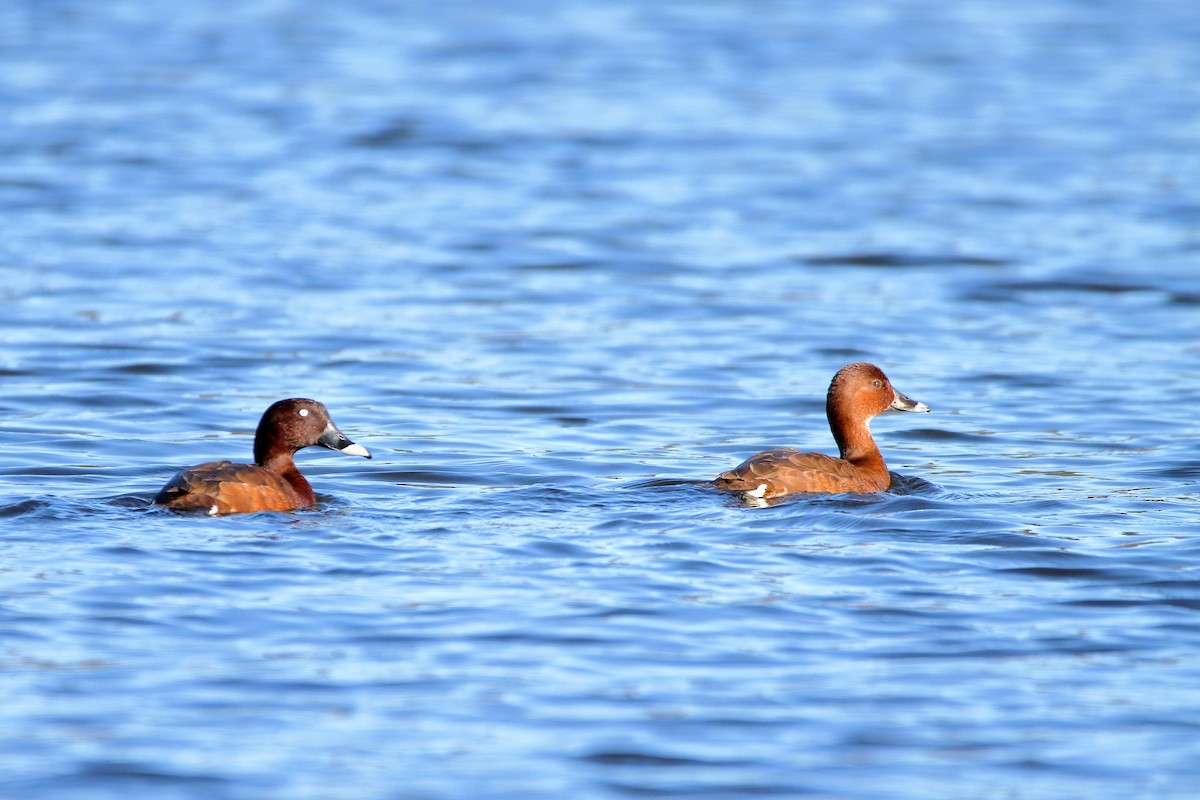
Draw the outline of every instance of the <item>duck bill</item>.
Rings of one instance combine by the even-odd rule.
[[[893,389],[894,394],[894,398],[890,408],[900,411],[913,412],[928,412],[932,409],[923,403],[913,400],[902,393]]]
[[[366,448],[349,440],[337,427],[330,423],[316,442],[322,446],[345,454],[359,456],[370,459],[371,455]]]

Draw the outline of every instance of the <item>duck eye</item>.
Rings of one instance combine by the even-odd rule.
[[[881,380],[877,379],[876,378],[873,382],[873,386],[876,388],[882,388],[883,384]]]
[[[304,408],[301,408],[298,413],[301,417],[305,417],[309,415],[309,410]]]

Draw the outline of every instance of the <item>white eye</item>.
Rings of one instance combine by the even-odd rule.
[[[298,413],[301,417],[305,417],[309,415],[309,410],[307,409],[300,409]]]

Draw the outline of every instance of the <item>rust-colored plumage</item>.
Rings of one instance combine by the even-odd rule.
[[[752,456],[736,468],[720,474],[711,482],[714,487],[729,491],[743,493],[755,498],[768,499],[796,493],[865,493],[886,491],[890,485],[890,473],[870,433],[869,422],[873,417],[889,409],[928,412],[929,408],[895,390],[886,376],[877,366],[867,363],[855,363],[842,368],[832,379],[827,395],[827,417],[841,457],[790,449],[773,449]]]
[[[314,400],[296,398],[277,402],[267,409],[259,423],[254,442],[255,464],[216,461],[186,468],[169,480],[153,501],[157,505],[181,511],[203,511],[212,515],[266,511],[286,511],[312,505],[316,500],[311,486],[294,464],[294,455],[297,450],[312,445],[318,445],[350,454],[370,458],[369,452],[344,436],[332,422],[324,405]]]

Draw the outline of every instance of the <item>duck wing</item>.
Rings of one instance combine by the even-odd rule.
[[[765,451],[752,456],[738,466],[717,476],[711,483],[716,487],[728,491],[748,493],[756,497],[768,498],[803,492],[815,493],[874,492],[886,490],[891,482],[885,466],[881,477],[877,472],[828,455],[784,448]]]
[[[154,499],[155,504],[176,510],[191,511],[204,511],[212,515],[261,511],[285,511],[313,504],[312,500],[303,497],[280,475],[266,468],[252,464],[237,464],[227,461],[207,463],[184,469],[171,478]]]

